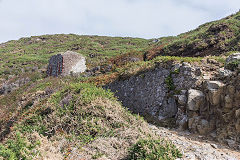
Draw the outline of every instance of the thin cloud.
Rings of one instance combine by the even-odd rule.
[[[221,18],[238,10],[237,6],[240,6],[240,1],[238,0],[223,1],[215,0],[210,1],[206,0],[199,1],[197,0],[163,0],[159,1],[155,0],[90,0],[43,0],[39,1],[25,0],[14,0],[2,1],[1,0],[0,11],[0,17],[1,21],[0,30],[1,33],[0,42],[2,42],[13,39],[17,39],[22,37],[35,35],[63,33],[88,34],[114,36],[126,36],[148,38],[160,37],[164,36],[173,35],[188,31],[195,28],[199,25],[203,23]]]

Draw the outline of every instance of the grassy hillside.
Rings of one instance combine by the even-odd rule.
[[[149,60],[159,56],[200,56],[213,55],[217,56],[230,51],[236,51],[240,50],[240,46],[239,42],[240,38],[240,12],[217,21],[207,23],[200,26],[196,29],[176,36],[159,38],[157,42],[140,38],[118,37],[90,36],[81,36],[72,34],[66,35],[62,34],[56,35],[51,35],[35,36],[7,42],[0,45],[0,76],[5,78],[11,75],[17,75],[25,72],[29,72],[41,69],[44,71],[48,62],[49,57],[60,52],[64,52],[68,50],[75,51],[84,55],[87,59],[87,65],[90,70],[93,67],[105,64],[125,64],[129,61],[131,61],[131,57],[136,57],[142,60]]]
[[[68,50],[74,51],[83,54],[87,59],[87,64],[89,68],[96,66],[101,64],[110,58],[119,55],[129,52],[133,51],[140,51],[146,48],[150,45],[150,41],[141,38],[115,37],[89,36],[82,36],[71,34],[67,35],[62,34],[58,35],[51,35],[35,36],[27,38],[22,38],[18,40],[14,41],[10,41],[0,45],[0,77],[3,76],[8,77],[6,76],[14,74],[16,75],[23,72],[29,72],[33,70],[40,69],[45,69],[49,58],[54,55],[60,52],[64,52]]]
[[[104,158],[147,159],[173,159],[181,156],[180,152],[169,141],[159,140],[163,138],[156,135],[148,128],[148,124],[139,116],[131,114],[113,95],[110,91],[103,90],[100,86],[118,79],[125,79],[148,70],[154,69],[160,62],[167,66],[174,61],[182,61],[198,63],[202,60],[202,56],[209,55],[223,65],[225,59],[223,55],[227,52],[240,50],[240,12],[218,21],[207,23],[192,31],[173,37],[167,37],[159,38],[159,42],[138,38],[91,36],[83,36],[68,34],[34,36],[0,44],[0,87],[4,82],[13,83],[20,79],[25,78],[29,79],[26,83],[6,94],[0,96],[0,141],[0,155],[6,159],[40,159],[47,155],[59,157],[59,159],[68,158],[76,159],[78,155],[92,159]],[[111,65],[111,70],[87,77],[46,77],[45,72],[49,58],[53,55],[68,50],[75,51],[84,55],[87,60],[87,67],[90,69],[98,66]]]
[[[1,125],[1,137],[3,144],[0,144],[0,155],[6,159],[39,159],[43,158],[47,155],[54,156],[63,159],[67,157],[71,157],[75,159],[79,158],[78,154],[87,159],[97,159],[103,157],[114,159],[136,159],[137,156],[141,155],[141,158],[158,159],[162,157],[165,158],[174,159],[182,155],[171,142],[165,141],[161,137],[157,136],[148,128],[148,124],[138,115],[133,115],[119,103],[110,91],[106,91],[91,84],[87,83],[75,83],[68,79],[47,78],[39,82],[37,86],[25,85],[25,92],[21,91],[20,101],[22,102],[22,106],[13,110],[9,110],[9,106],[5,106],[5,110],[8,115],[1,118],[1,122],[8,125]],[[139,146],[134,143],[148,143],[150,146],[148,152],[152,150],[152,153],[146,154],[145,151],[146,147],[137,149],[133,149]],[[153,145],[162,149],[156,152],[151,146]],[[130,153],[131,146],[133,147]]]
[[[145,53],[145,59],[148,60],[160,55],[164,56],[168,55],[169,56],[199,56],[216,55],[220,55],[225,52],[234,51],[240,51],[240,12],[237,13],[227,17],[220,20],[207,23],[200,26],[196,29],[179,35],[175,37],[166,37],[160,38],[158,44],[157,44]]]

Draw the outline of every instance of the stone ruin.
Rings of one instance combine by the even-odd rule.
[[[58,54],[53,56],[50,58],[47,70],[47,75],[57,77],[61,75],[64,76],[72,74],[75,74],[84,72],[86,69],[86,62],[85,57],[78,53],[70,51],[66,51],[68,52]]]

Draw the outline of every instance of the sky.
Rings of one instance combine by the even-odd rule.
[[[222,18],[229,15],[237,12],[240,8],[240,0],[0,0],[0,44],[9,40],[16,40],[22,37],[37,36],[35,35],[70,33],[82,35],[94,35],[115,36],[148,38],[157,38],[165,36],[174,36],[193,29],[204,23]]]

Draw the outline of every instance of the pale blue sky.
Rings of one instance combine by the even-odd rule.
[[[118,36],[123,36],[149,38],[158,38],[164,36],[176,35],[190,30],[195,28],[203,23],[219,19],[236,12],[240,9],[240,0],[0,0],[0,43],[10,40],[20,39],[18,38],[37,35],[63,33],[71,33],[83,35],[95,35]]]

